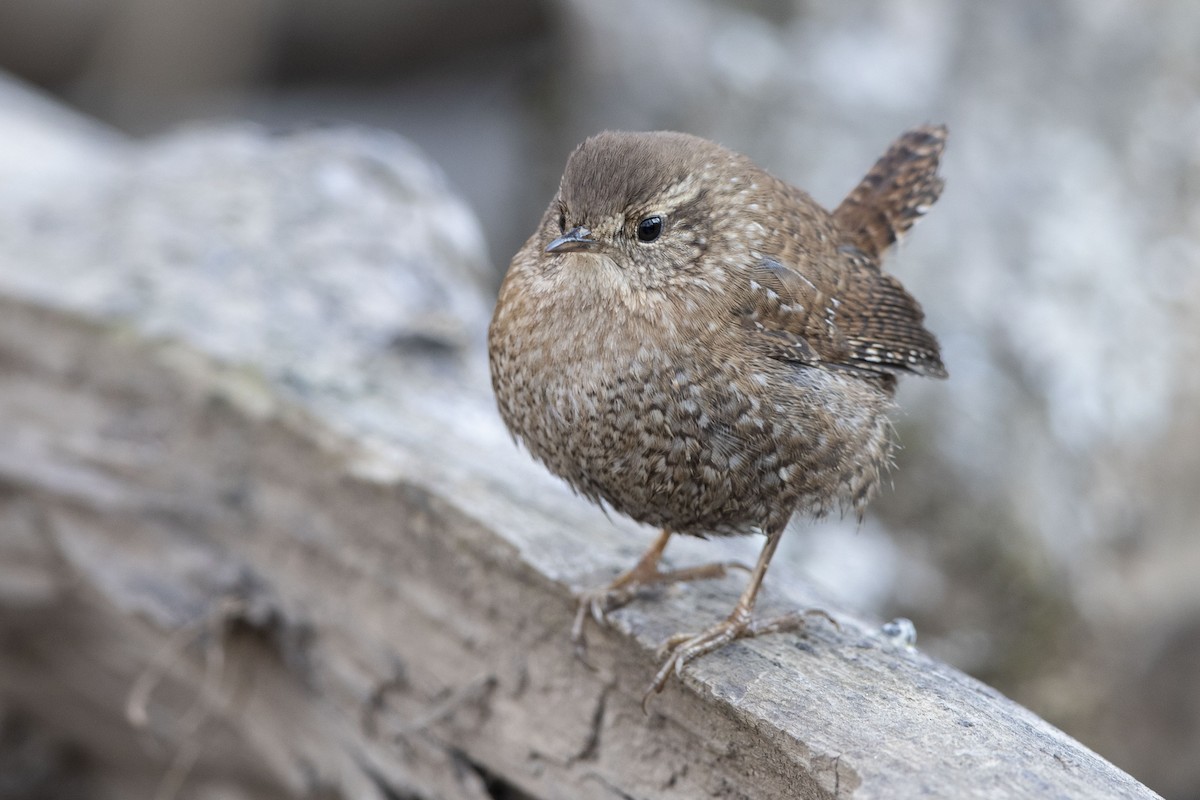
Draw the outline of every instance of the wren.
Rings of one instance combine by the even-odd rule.
[[[826,211],[806,193],[767,173],[747,158],[710,141],[677,132],[604,132],[585,140],[570,156],[557,192],[532,236],[514,257],[501,287],[488,338],[491,377],[502,419],[533,456],[583,496],[662,531],[640,561],[608,586],[582,594],[571,636],[581,648],[588,615],[598,622],[646,586],[722,576],[728,563],[664,571],[659,561],[671,535],[765,534],[766,541],[744,591],[728,617],[701,632],[674,635],[663,645],[663,663],[646,694],[647,698],[691,660],[739,638],[800,628],[811,610],[760,621],[752,615],[757,593],[788,520],[797,513],[819,517],[835,509],[862,514],[891,458],[888,416],[899,374],[947,377],[936,338],[924,327],[921,307],[896,278],[881,269],[882,256],[938,198],[944,184],[937,172],[947,133],[943,126],[923,126],[902,134],[834,212]]]

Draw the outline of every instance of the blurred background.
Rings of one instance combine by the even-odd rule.
[[[951,131],[943,199],[889,264],[926,307],[929,325],[941,338],[951,379],[944,383],[908,381],[901,394],[899,467],[862,529],[834,522],[788,538],[788,555],[842,604],[877,618],[912,617],[926,649],[994,685],[1170,798],[1200,798],[1200,340],[1200,7],[1189,0],[1015,0],[1005,3],[905,0],[891,2],[547,0],[0,0],[0,69],[135,137],[148,137],[198,120],[249,119],[277,131],[347,123],[395,129],[423,148],[480,218],[495,268],[491,290],[546,205],[572,145],[601,128],[679,129],[719,140],[834,206],[901,130],[922,122],[945,122]],[[0,723],[0,751],[15,736]]]

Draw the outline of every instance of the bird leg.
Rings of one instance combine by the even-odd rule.
[[[764,634],[797,630],[806,626],[809,616],[821,616],[837,628],[841,626],[826,612],[817,608],[779,616],[756,622],[752,617],[755,601],[770,561],[777,547],[782,534],[782,528],[769,534],[746,587],[729,616],[724,620],[697,634],[687,633],[676,634],[665,641],[659,650],[659,656],[666,659],[655,676],[643,698],[643,711],[651,695],[661,691],[672,672],[681,677],[684,665],[693,659],[716,650],[737,639],[750,638]]]
[[[607,625],[607,613],[631,602],[642,589],[652,586],[724,577],[729,569],[735,568],[750,571],[745,565],[735,562],[715,563],[680,569],[663,571],[659,569],[661,558],[672,532],[664,528],[655,542],[642,556],[634,567],[622,573],[606,586],[587,590],[581,593],[571,632],[571,639],[575,646],[577,655],[582,659],[586,652],[585,624],[589,616],[599,625]]]

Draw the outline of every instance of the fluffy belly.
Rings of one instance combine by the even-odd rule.
[[[788,365],[766,363],[761,370],[736,375],[716,351],[708,361],[684,364],[665,353],[625,360],[626,367],[601,375],[583,366],[599,362],[580,358],[551,370],[516,364],[492,372],[505,422],[537,458],[580,493],[644,523],[693,534],[734,534],[783,524],[797,508],[820,514],[837,504],[857,506],[868,498],[887,455],[885,396],[860,382],[816,370],[800,373]],[[844,422],[830,436],[828,420],[838,414]],[[771,385],[770,401],[760,400],[763,385]]]

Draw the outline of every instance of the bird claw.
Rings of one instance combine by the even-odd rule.
[[[756,635],[752,630],[750,613],[738,608],[726,619],[699,633],[680,633],[670,637],[658,648],[658,657],[664,660],[643,700],[643,706],[651,694],[660,692],[672,673],[681,678],[684,665],[693,659],[713,651],[739,638]]]
[[[634,593],[624,588],[607,588],[587,590],[580,594],[571,630],[571,641],[574,646],[576,657],[592,670],[596,669],[587,659],[586,625],[589,617],[600,627],[608,627],[608,613],[626,604],[632,600]]]
[[[606,590],[590,593],[585,597],[587,605],[590,610],[590,615],[598,626],[608,626],[607,612],[628,603],[631,598],[628,592],[617,590]]]
[[[841,626],[836,619],[823,609],[812,608],[772,618],[759,622],[752,622],[743,637],[749,637],[772,633],[795,631],[807,627],[809,617],[820,617],[830,624],[836,631],[841,632]]]
[[[572,625],[570,638],[574,648],[576,658],[594,671],[595,667],[587,660],[586,622],[590,615],[600,626],[606,624],[606,617],[602,607],[598,607],[593,598],[586,595],[579,598]]]
[[[728,569],[739,569],[749,572],[750,568],[738,562],[720,562],[663,572],[653,569],[636,569],[620,577],[607,587],[585,590],[580,595],[571,630],[571,640],[575,647],[576,656],[586,665],[591,666],[587,660],[586,625],[589,617],[600,627],[608,627],[608,613],[629,604],[641,591],[651,587],[683,582],[724,577]]]
[[[673,673],[682,680],[683,667],[694,659],[714,651],[738,639],[755,637],[764,634],[791,631],[806,627],[809,617],[816,616],[823,618],[840,632],[842,626],[827,612],[820,609],[809,609],[756,622],[751,617],[750,612],[738,606],[728,618],[699,633],[679,633],[668,638],[658,647],[657,656],[663,661],[642,699],[642,710],[646,712],[649,699],[655,694],[660,693]]]

